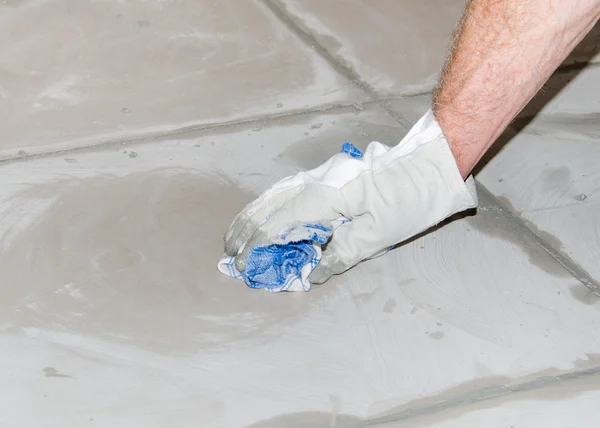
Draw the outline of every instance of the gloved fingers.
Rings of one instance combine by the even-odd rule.
[[[325,282],[333,275],[341,274],[362,261],[374,256],[382,249],[387,247],[389,238],[370,214],[364,214],[342,225],[335,230],[330,240],[322,250],[322,255],[320,261],[308,278],[312,283],[321,284]]]
[[[228,256],[232,257],[236,256],[245,242],[255,233],[257,228],[270,216],[302,191],[304,186],[300,185],[295,187],[281,192],[270,198],[266,198],[262,201],[262,205],[256,208],[257,203],[261,202],[260,200],[263,196],[246,206],[236,217],[231,224],[225,235],[225,252]]]
[[[345,202],[338,189],[321,185],[306,185],[301,193],[289,201],[275,212],[263,223],[256,228],[254,234],[243,244],[243,248],[238,253],[235,258],[236,268],[241,272],[245,270],[247,257],[253,248],[274,244],[281,244],[309,240],[323,243],[328,239],[333,230],[332,223],[343,215],[345,208]]]

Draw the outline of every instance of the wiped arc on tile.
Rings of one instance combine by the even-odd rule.
[[[222,231],[250,197],[229,181],[217,176],[191,174],[179,171],[159,170],[122,177],[102,176],[94,178],[63,180],[24,190],[19,197],[22,201],[45,199],[50,203],[38,204],[44,211],[37,222],[19,235],[18,241],[6,247],[0,263],[0,270],[7,281],[1,305],[0,324],[11,324],[9,331],[18,332],[32,327],[39,328],[55,324],[68,332],[128,342],[160,352],[192,353],[200,344],[205,347],[242,340],[259,331],[266,339],[272,329],[302,314],[312,302],[312,297],[287,303],[285,308],[274,305],[272,296],[250,292],[233,281],[225,281],[215,268],[215,258],[222,250]],[[220,199],[219,204],[206,203]],[[103,205],[110,199],[110,206]]]
[[[203,349],[205,356],[215,352],[215,360],[207,366],[190,349],[182,349],[175,345],[172,351],[187,359],[174,361],[172,358],[160,358],[160,354],[166,355],[170,351],[166,348],[153,347],[151,343],[142,343],[143,339],[138,343],[130,337],[115,337],[114,347],[98,347],[98,342],[93,343],[93,337],[90,337],[91,343],[82,341],[83,345],[78,348],[68,341],[73,337],[61,336],[56,331],[42,331],[34,324],[22,330],[17,346],[5,346],[6,355],[20,355],[24,357],[23,350],[34,340],[39,344],[49,344],[48,348],[42,348],[39,352],[31,352],[27,355],[29,358],[19,358],[19,369],[13,372],[18,373],[19,384],[14,384],[17,391],[30,380],[35,385],[34,381],[27,378],[27,373],[31,372],[32,376],[40,377],[39,368],[51,363],[45,361],[42,365],[35,361],[35,365],[30,359],[38,358],[38,355],[53,361],[56,357],[69,362],[68,366],[76,366],[92,354],[97,360],[86,361],[87,375],[92,376],[98,372],[107,373],[102,376],[109,380],[110,393],[99,393],[95,397],[98,401],[95,405],[107,409],[121,408],[121,415],[125,415],[124,420],[130,424],[132,419],[143,417],[144,412],[139,409],[155,408],[153,418],[161,418],[160,409],[171,413],[162,421],[167,426],[173,423],[173,418],[183,415],[196,424],[203,419],[214,423],[212,426],[207,425],[207,428],[219,425],[221,408],[227,409],[228,413],[243,413],[242,408],[245,408],[249,412],[264,408],[264,406],[280,406],[282,408],[290,403],[279,401],[282,396],[288,396],[290,390],[268,391],[268,388],[264,388],[264,380],[276,377],[277,379],[290,379],[286,370],[278,371],[276,369],[291,364],[302,374],[298,378],[291,378],[287,385],[299,386],[294,402],[305,409],[318,407],[322,402],[327,403],[327,409],[319,408],[318,423],[332,425],[331,413],[338,413],[337,422],[357,419],[355,416],[344,416],[345,413],[360,413],[368,412],[356,402],[351,401],[357,397],[376,398],[384,400],[392,395],[395,398],[406,399],[407,392],[427,395],[440,386],[432,384],[441,379],[444,386],[444,382],[453,383],[456,379],[469,378],[469,376],[476,378],[482,374],[472,367],[470,372],[461,367],[448,364],[448,372],[455,372],[452,379],[441,374],[422,379],[415,384],[412,379],[403,377],[408,370],[413,377],[424,367],[439,368],[444,361],[428,361],[427,356],[432,350],[439,351],[440,355],[451,355],[446,348],[440,348],[449,344],[456,347],[464,346],[464,349],[486,349],[488,353],[485,358],[483,365],[470,353],[464,354],[470,364],[479,364],[485,366],[486,370],[494,372],[509,372],[523,362],[514,354],[507,352],[507,348],[513,352],[528,354],[529,349],[521,343],[508,340],[505,337],[502,343],[505,346],[494,349],[492,345],[495,343],[492,338],[484,336],[484,340],[474,335],[467,340],[461,335],[467,334],[456,327],[451,316],[457,312],[457,307],[429,307],[420,303],[420,306],[413,306],[413,302],[407,303],[407,296],[414,297],[419,289],[427,289],[430,284],[427,281],[427,270],[420,270],[419,273],[422,274],[404,287],[398,288],[397,280],[392,285],[384,283],[386,278],[391,272],[395,279],[409,280],[403,277],[408,270],[396,270],[390,267],[394,264],[392,258],[361,266],[350,272],[343,279],[337,278],[330,283],[328,288],[319,289],[317,293],[326,293],[328,299],[319,299],[313,296],[320,296],[320,294],[312,294],[310,303],[298,303],[300,310],[308,316],[289,319],[284,331],[279,331],[260,345],[243,349],[244,341],[231,341],[230,348],[222,354],[218,354],[215,346],[209,346],[210,349]],[[576,354],[591,346],[585,331],[579,331],[577,328],[585,325],[575,325],[570,317],[564,302],[544,294],[545,290],[540,290],[539,301],[524,303],[533,306],[528,313],[521,307],[518,300],[509,300],[514,305],[513,309],[519,315],[540,311],[544,314],[546,310],[550,315],[542,319],[559,331],[581,336],[580,343],[571,343],[576,350],[572,352]],[[157,208],[148,202],[164,204],[165,200],[167,201],[175,195],[166,198],[161,192],[167,190],[177,196],[179,185],[165,180],[165,188],[160,188],[160,180],[152,181],[151,179],[146,184],[128,187],[128,182],[122,193],[150,214],[150,218]],[[275,178],[293,171],[293,163],[296,167],[307,161],[297,156],[301,152],[285,151],[292,146],[286,144],[288,138],[299,140],[298,135],[292,133],[268,134],[268,130],[264,129],[265,136],[260,138],[277,141],[280,146],[277,151],[265,140],[265,150],[260,152],[273,155],[283,152],[292,155],[288,165],[252,164],[251,169],[266,172]],[[135,150],[142,154],[139,161],[148,162],[141,165],[150,165],[157,162],[156,159],[168,153],[167,158],[183,164],[188,160],[177,156],[177,152],[181,148],[174,149],[165,143],[165,151],[157,150],[146,145],[146,150],[136,147]],[[593,297],[581,293],[581,288],[572,293],[566,292],[561,298],[575,306],[582,300],[581,317],[587,324],[593,326],[591,315],[594,313],[594,302],[590,306],[589,301],[593,301]],[[119,274],[138,261],[128,252],[124,257],[101,257],[100,263],[110,274]],[[168,134],[162,131],[128,140],[127,144],[131,146],[134,142],[140,142],[148,137],[155,142],[166,136],[175,137],[201,134],[197,131],[210,128],[196,125],[184,127]],[[444,332],[447,328],[447,334],[443,340],[431,341],[433,344],[421,340],[423,330],[419,330],[419,322],[432,326],[440,317],[444,317]],[[395,355],[400,360],[415,349],[423,360],[423,365],[411,365],[410,360],[404,360],[404,365],[382,359],[382,341],[385,348],[386,342],[392,338],[405,346],[384,349],[384,354]],[[297,355],[289,354],[286,360],[272,357],[281,357],[281,347],[304,350],[317,349],[310,347],[323,335],[323,331],[330,333],[326,343],[319,343],[317,351],[306,360],[293,358]],[[240,182],[254,191],[268,186],[268,180],[261,180],[263,172],[251,175],[253,172],[245,169],[239,172],[239,177],[244,177]],[[246,401],[254,399],[257,402],[243,403],[242,400],[226,402],[223,396],[219,396],[219,390],[226,390],[228,396],[234,396],[235,399],[246,392],[244,380],[248,379],[262,379],[260,388],[254,388],[252,396],[245,394]],[[233,354],[237,359],[228,370],[227,375],[218,381],[218,386],[211,396],[202,395],[206,389],[210,389],[210,371],[218,370],[234,360],[228,359]],[[74,222],[72,225],[58,222],[67,230],[71,227],[82,227],[82,229],[103,223],[112,223],[101,214],[85,211],[94,207],[93,202],[83,212],[88,214],[91,225],[86,225],[85,222]],[[107,196],[102,189],[104,185],[114,190],[117,187],[110,179],[104,180],[98,177],[81,180],[80,197],[83,189],[91,185],[90,189],[101,189],[96,193]],[[544,270],[543,273],[551,273],[548,276],[532,274],[532,278],[545,281],[552,287],[568,287],[565,277],[553,270]],[[339,388],[336,392],[340,396],[335,403],[330,402],[331,395],[319,396],[319,388],[313,386],[319,382],[331,382],[333,378],[329,377],[338,372],[345,375],[339,377],[337,381],[327,385],[329,389]],[[306,389],[301,391],[303,383],[310,379],[317,362],[323,365],[323,361],[334,360],[330,370],[320,373],[320,376]],[[81,289],[67,284],[56,291],[60,291],[55,298],[66,299],[79,299],[84,295]],[[79,173],[85,173],[85,168],[80,166],[93,164],[96,154],[85,150],[77,166]],[[503,246],[518,254],[508,260],[521,262],[520,248],[526,252],[528,257],[527,249],[512,241],[503,242]],[[239,126],[241,122],[251,123],[252,119],[235,121],[235,123],[220,123],[215,125],[211,129],[217,133],[231,131],[234,127],[229,127],[229,125]],[[555,348],[555,356],[549,359],[563,367],[570,360],[565,357],[569,355],[569,351]],[[228,155],[225,150],[221,152],[201,153],[196,149],[199,156],[216,156],[224,167],[231,167],[231,160],[222,158]],[[235,372],[241,383],[225,385],[223,383],[228,381],[228,378],[245,361],[252,370]],[[294,335],[306,332],[303,328],[311,324],[318,326],[319,334],[309,334],[293,340]],[[158,385],[165,396],[160,397],[160,401],[152,401],[152,397],[144,395]],[[123,394],[123,391],[115,391],[113,382],[117,378],[129,387],[124,392],[131,391],[131,395]],[[72,398],[73,407],[77,411],[78,405],[87,412],[90,410],[79,395]],[[437,234],[437,241],[444,241],[444,237],[451,237],[452,233],[464,233],[464,228],[451,229],[447,234]],[[474,230],[470,233],[481,239],[480,245],[495,239],[493,236],[487,236]],[[31,160],[35,166],[51,165],[55,160],[51,158]],[[394,298],[397,308],[391,312],[382,311],[387,300]],[[426,262],[428,257],[435,256],[430,249],[436,245],[433,241],[427,241],[427,249],[423,251],[426,255],[422,260]],[[452,293],[457,291],[449,287],[445,290],[435,290],[452,302]],[[360,368],[355,370],[369,373],[368,378],[361,378],[353,372],[342,371],[354,367]],[[140,179],[141,184],[145,182],[140,177],[150,177],[153,173],[147,171],[130,177],[134,181]],[[60,192],[57,198],[65,202],[64,196],[68,202],[73,196],[69,189],[66,193]],[[539,359],[539,354],[532,365],[527,366],[525,371],[537,365],[547,365],[547,360]],[[380,283],[383,287],[375,292],[364,278]],[[544,382],[523,382],[523,388],[529,388],[538,385],[542,388],[545,386]],[[33,202],[48,199],[47,191],[34,195]],[[484,278],[485,282],[489,281],[490,284],[480,284],[482,287],[502,285],[493,278]],[[484,389],[479,392],[480,398],[494,395],[494,390]],[[168,297],[162,298],[160,293],[155,293],[156,301],[162,304],[170,302]],[[134,233],[140,233],[130,220],[123,221],[127,229],[133,229]],[[243,137],[247,134],[238,135],[233,140],[242,140],[249,145],[255,144],[250,136],[247,142]],[[152,268],[171,269],[159,259]],[[535,325],[528,331],[527,326],[522,331],[532,336],[538,333]],[[53,217],[61,217],[65,213],[52,204],[51,212],[60,214]],[[475,302],[480,297],[476,287],[470,289]],[[13,241],[12,244],[20,248],[21,254],[25,254],[24,244]],[[562,316],[564,322],[562,326],[556,324],[553,316]],[[125,168],[139,168],[141,163],[125,159],[127,162],[134,164]],[[539,273],[536,266],[527,266],[527,273]],[[94,379],[99,388],[105,386],[105,379]],[[139,25],[142,20],[136,21],[137,27],[143,28],[143,32],[151,30],[144,24]],[[17,168],[10,168],[6,170],[19,177],[20,172]],[[281,302],[269,301],[270,306],[264,310],[269,311]],[[134,364],[130,364],[123,355],[133,355]],[[414,309],[420,309],[410,316],[416,319],[412,321],[402,315],[409,315]],[[167,222],[167,231],[180,226]],[[139,358],[138,350],[148,349],[150,351]],[[511,365],[511,370],[508,370],[500,364],[509,361]],[[114,366],[123,365],[127,370],[117,372]],[[197,414],[187,413],[191,407],[200,409]],[[63,171],[66,166],[61,158],[58,171]],[[172,384],[177,393],[169,396],[169,388]],[[356,104],[356,114],[363,109],[363,104]],[[269,348],[263,353],[254,354],[258,348]],[[19,403],[19,396],[7,397],[13,400],[12,403]],[[126,401],[132,404],[123,410],[121,403]],[[449,266],[441,265],[442,272],[448,273]],[[71,371],[71,368],[68,369],[69,373],[86,373],[86,370]],[[156,241],[164,242],[164,236],[160,235],[156,237]],[[410,331],[419,331],[419,338],[410,334]],[[26,309],[31,311],[41,308],[34,305]],[[227,142],[220,141],[220,144],[213,145],[227,147]],[[368,329],[374,325],[382,332],[375,331]],[[286,117],[297,118],[296,113],[287,114]],[[427,265],[439,260],[434,257],[430,259],[430,263],[425,263]],[[202,188],[206,183],[192,182]],[[70,391],[65,389],[62,396],[67,397]],[[139,111],[135,108],[130,116],[135,116]],[[367,322],[353,324],[353,319]],[[351,347],[344,340],[354,340]],[[262,303],[268,297],[258,296]],[[287,422],[288,419],[275,419],[275,421]],[[514,321],[507,315],[506,323]],[[150,421],[146,425],[158,423],[157,420]],[[172,256],[180,255],[176,251],[171,251]],[[75,199],[89,201],[90,199],[76,197]],[[15,349],[20,349],[21,354],[14,354]],[[211,319],[205,320],[209,324],[216,321]],[[147,371],[144,370],[146,364],[152,369]],[[20,165],[27,171],[27,163]],[[244,359],[248,355],[260,357]],[[174,370],[162,378],[167,370]],[[176,407],[168,407],[172,400]],[[40,216],[39,221],[44,223],[44,216]],[[167,243],[166,252],[173,244]],[[469,278],[458,278],[469,283]],[[40,230],[34,227],[34,233],[40,233]],[[236,293],[245,293],[237,287]],[[154,378],[160,380],[154,384],[151,383]],[[19,156],[27,157],[24,150]],[[154,192],[148,192],[148,188],[155,188]],[[149,201],[139,199],[150,196]],[[128,372],[135,374],[127,379]],[[181,237],[182,242],[187,242],[186,237]],[[585,376],[591,376],[593,374],[586,371]],[[235,424],[229,423],[224,425],[233,427]],[[383,365],[377,363],[380,360],[387,364]],[[102,165],[107,169],[111,163]],[[40,186],[38,189],[48,189],[48,187]],[[163,306],[158,306],[160,315]],[[453,405],[460,405],[462,402],[454,402]],[[502,272],[495,273],[502,278]],[[190,157],[197,155],[187,152]],[[115,215],[119,210],[114,211],[110,215]],[[22,257],[17,262],[23,264]],[[468,277],[469,271],[467,267],[465,271]],[[144,304],[144,296],[139,301]],[[558,308],[555,315],[551,311]],[[345,328],[337,328],[337,323]],[[102,339],[110,339],[110,334]],[[126,233],[120,233],[127,239]],[[407,342],[402,342],[402,339],[409,339]],[[57,169],[50,173],[57,174]],[[136,332],[143,334],[143,329]],[[188,180],[181,176],[183,182]],[[124,331],[117,329],[118,334]],[[205,338],[209,341],[216,338]],[[54,385],[63,382],[52,382]],[[9,406],[16,409],[20,406]],[[82,426],[74,423],[71,426]],[[117,107],[116,112],[122,114]],[[69,315],[77,316],[77,312]],[[99,344],[107,344],[101,340]],[[337,352],[337,348],[345,352]],[[62,363],[56,367],[64,367]],[[436,411],[430,407],[428,411]],[[258,145],[253,146],[258,151]],[[249,158],[248,152],[243,152]],[[51,190],[57,190],[50,185]],[[197,225],[192,220],[190,224]],[[507,286],[513,292],[516,290]],[[251,294],[244,294],[244,296],[252,296]],[[490,355],[500,355],[496,358]],[[115,397],[115,402],[109,399]],[[109,190],[108,195],[114,194]],[[24,204],[25,209],[30,205]],[[332,318],[337,322],[331,323]],[[166,201],[166,205],[173,205]],[[198,146],[205,147],[203,143]],[[119,162],[115,157],[114,162]],[[133,353],[129,354],[124,349]],[[164,369],[161,364],[169,369]],[[358,390],[355,385],[360,385]],[[217,398],[212,398],[215,393]],[[399,332],[398,326],[402,326]],[[104,364],[98,364],[98,360]],[[118,344],[119,339],[123,342]],[[121,140],[117,139],[119,145]],[[129,209],[121,210],[127,212]],[[430,300],[435,303],[435,299]],[[181,374],[181,378],[176,375]]]
[[[312,139],[302,142],[313,149],[339,148],[339,141],[361,139],[361,131],[394,123],[377,108],[370,106],[357,117],[352,110],[274,120],[260,132],[247,136],[254,124],[237,125],[193,138],[129,145],[142,162],[129,160],[121,148],[81,151],[72,185],[62,181],[66,165],[62,155],[3,165],[8,185],[0,188],[0,198],[14,202],[3,225],[13,224],[13,216],[25,211],[38,219],[28,228],[30,218],[24,218],[2,237],[4,248],[14,252],[15,266],[24,266],[26,250],[51,252],[57,269],[39,269],[43,280],[29,286],[44,285],[35,302],[23,301],[21,312],[38,310],[36,318],[59,321],[46,328],[30,313],[14,315],[14,328],[2,338],[8,342],[0,362],[18,376],[1,382],[19,391],[23,382],[39,380],[66,388],[61,395],[84,413],[97,415],[97,405],[109,410],[123,402],[130,403],[118,413],[105,411],[102,419],[143,421],[142,408],[155,408],[152,418],[167,418],[176,408],[178,420],[202,421],[207,428],[244,426],[285,413],[315,411],[363,418],[386,413],[419,397],[437,397],[440,391],[475,381],[479,389],[492,386],[490,376],[522,377],[553,366],[572,371],[573,361],[595,350],[596,305],[584,305],[567,292],[557,295],[555,291],[573,286],[573,279],[532,266],[518,243],[480,232],[469,224],[469,218],[460,219],[377,260],[361,265],[302,296],[273,296],[256,293],[209,270],[206,282],[215,274],[210,291],[189,297],[185,279],[205,263],[186,250],[191,241],[206,246],[206,253],[219,251],[222,229],[201,226],[202,210],[213,210],[224,228],[236,206],[200,179],[215,165],[253,196],[270,186],[272,181],[303,169],[293,154],[283,163],[277,154],[293,153],[307,126],[323,122]],[[100,282],[111,277],[124,279],[116,292],[125,299],[104,310],[115,319],[93,325],[77,325],[76,317],[102,321],[101,312],[83,305],[89,292],[104,293],[68,281],[62,272]],[[207,294],[245,301],[250,310],[268,314],[261,321],[282,321],[279,325],[266,327],[257,319],[210,317],[220,305],[201,300]],[[40,375],[40,368],[52,365],[95,385],[94,396],[84,396],[69,382],[49,382]],[[217,325],[224,335],[196,337],[184,326],[197,322],[201,328]],[[74,250],[62,255],[56,242],[73,242],[84,239],[80,260]],[[139,309],[132,317],[149,326],[122,324],[125,302],[128,310]],[[208,313],[209,318],[189,320],[191,304]],[[150,291],[126,276],[130,274],[156,286]],[[92,230],[105,230],[101,241],[89,243]],[[7,401],[10,407],[18,410],[21,401],[18,394]],[[141,253],[151,266],[139,276]],[[452,357],[457,348],[478,350],[461,354],[460,362]],[[492,260],[499,255],[515,269],[507,269]],[[392,313],[382,310],[390,298],[397,303]],[[496,218],[492,211],[480,211],[481,221]],[[167,324],[156,332],[150,328],[163,317]],[[152,253],[120,250],[150,246]],[[35,345],[28,359],[13,358]],[[202,198],[216,202],[214,207],[200,208]],[[236,336],[257,326],[266,332]],[[539,335],[541,325],[550,330],[551,340]],[[190,229],[208,237],[203,241],[188,235]],[[96,212],[105,200],[111,201],[108,212]],[[428,334],[443,330],[444,338],[434,341]],[[463,257],[454,257],[449,248],[465,249]],[[68,306],[47,307],[48,297]],[[258,394],[248,394],[247,385],[259,384]],[[68,260],[77,268],[68,270],[60,267]],[[14,186],[27,177],[27,189]],[[172,337],[176,327],[182,322],[181,335]],[[140,237],[146,230],[153,230],[156,236]],[[115,391],[115,381],[129,386]],[[94,258],[101,271],[86,261]],[[21,296],[23,286],[10,292]],[[43,226],[51,220],[55,231]],[[157,384],[164,395],[156,397]],[[332,404],[330,394],[341,398]],[[139,246],[139,241],[159,244]],[[358,120],[361,127],[348,126]],[[27,245],[32,238],[38,246]]]

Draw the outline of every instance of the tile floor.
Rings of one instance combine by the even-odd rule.
[[[462,1],[362,0],[339,2],[280,0],[214,1],[135,1],[7,0],[0,4],[0,108],[4,120],[0,170],[0,276],[4,281],[0,297],[0,392],[0,427],[198,428],[453,427],[596,427],[600,422],[600,293],[594,294],[600,282],[600,85],[598,26],[513,126],[478,173],[481,202],[478,214],[465,216],[303,294],[272,294],[253,290],[216,272],[224,230],[244,204],[279,178],[320,164],[348,140],[363,148],[373,139],[393,145],[424,111]]]

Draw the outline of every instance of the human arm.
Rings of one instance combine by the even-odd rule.
[[[483,154],[596,21],[599,13],[598,0],[471,0],[440,84],[435,93],[433,106],[398,145],[392,148],[373,142],[362,160],[352,160],[339,155],[315,170],[301,173],[278,183],[245,209],[233,222],[225,237],[225,253],[235,259],[235,267],[243,272],[250,249],[289,242],[292,235],[295,240],[312,240],[310,234],[302,234],[305,225],[327,226],[341,216],[350,221],[337,228],[324,248],[321,260],[309,278],[313,282],[321,283],[362,261],[437,224],[453,214],[477,206],[477,199],[472,180],[463,181]]]
[[[434,92],[433,112],[448,142],[464,179],[508,125],[533,97],[551,75],[592,28],[600,16],[600,0],[470,0],[467,5],[438,86]]]

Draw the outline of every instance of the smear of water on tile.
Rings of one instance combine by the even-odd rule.
[[[12,239],[1,241],[0,273],[4,280],[3,297],[0,303],[0,324],[10,325],[12,330],[27,328],[54,329],[113,340],[172,354],[195,352],[205,347],[249,340],[257,333],[264,339],[280,331],[293,319],[303,315],[332,289],[323,286],[301,296],[284,295],[280,296],[247,288],[243,283],[223,276],[215,268],[222,251],[222,237],[230,222],[251,197],[223,178],[170,170],[158,170],[120,177],[103,175],[92,178],[64,180],[33,186],[11,201],[17,207],[21,202],[40,211]]]
[[[46,367],[42,370],[43,372],[45,377],[66,378],[72,378],[71,376],[64,374],[60,373],[56,368],[52,367]]]
[[[560,189],[568,188],[571,185],[570,172],[569,168],[566,166],[561,166],[561,167],[549,169],[547,172],[545,177],[542,181],[542,193],[551,193],[555,192]]]
[[[46,87],[39,93],[34,102],[34,107],[47,109],[52,108],[57,108],[62,105],[73,106],[82,102],[83,98],[80,92],[75,89],[81,78],[75,75],[67,75]]]
[[[485,235],[498,238],[517,246],[522,249],[529,259],[530,262],[544,271],[558,277],[566,277],[571,275],[564,268],[553,259],[538,245],[529,238],[524,236],[519,228],[505,218],[505,214],[500,211],[494,206],[483,199],[480,202],[480,209],[477,215],[466,219],[470,226]],[[554,246],[558,250],[562,245],[558,239],[552,236],[541,236],[546,239],[550,239],[550,244]],[[510,203],[502,198],[498,198],[502,204],[507,204],[512,209]]]
[[[496,198],[501,204],[507,208],[512,212],[520,217],[523,222],[538,236],[548,242],[551,246],[557,250],[563,249],[563,244],[559,238],[545,231],[541,230],[534,224],[522,216],[521,212],[517,210],[509,199],[503,196],[496,196]],[[493,210],[495,208],[489,207]]]
[[[444,333],[440,331],[435,331],[437,332],[430,333],[428,336],[433,339],[438,340],[444,338]]]
[[[569,290],[572,297],[586,305],[592,305],[596,304],[600,302],[600,297],[588,288],[582,284],[576,284],[578,285],[571,286]]]
[[[355,423],[360,422],[360,419],[352,416],[344,415],[337,415],[334,422],[332,419],[332,414],[317,412],[304,412],[279,416],[271,419],[255,423],[246,428],[333,428],[346,426],[350,424],[354,425]]]
[[[369,301],[375,296],[376,292],[374,291],[370,292],[359,293],[354,295],[354,299],[357,301],[363,302],[367,302]]]
[[[388,313],[392,313],[397,306],[396,300],[392,298],[389,298],[386,302],[383,307],[383,312]]]

